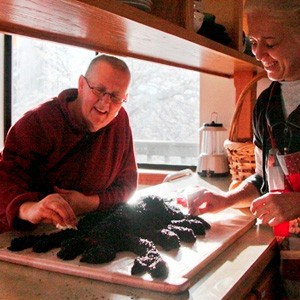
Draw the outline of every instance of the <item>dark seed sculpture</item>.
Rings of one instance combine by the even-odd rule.
[[[117,252],[124,251],[129,251],[138,255],[134,261],[131,271],[132,275],[140,274],[147,272],[154,278],[164,278],[168,276],[168,267],[156,247],[157,244],[167,251],[180,248],[181,242],[192,243],[196,241],[196,235],[204,235],[206,230],[210,229],[210,224],[201,218],[196,216],[186,215],[177,207],[165,202],[165,199],[157,196],[148,196],[143,198],[135,205],[121,204],[106,212],[97,211],[87,214],[79,220],[77,230],[73,229],[68,229],[48,234],[23,236],[12,240],[8,249],[12,251],[21,251],[27,248],[32,248],[33,252],[43,253],[55,248],[60,248],[56,255],[61,259],[66,260],[72,260],[80,255],[80,262],[95,264],[99,264],[112,261],[116,256]]]

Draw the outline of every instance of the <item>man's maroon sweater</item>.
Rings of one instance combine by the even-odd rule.
[[[70,114],[67,105],[68,101],[73,101],[77,96],[77,89],[63,91],[59,96],[26,113],[10,130],[7,136],[3,153],[3,157],[0,163],[0,232],[14,228],[26,225],[26,222],[20,222],[17,217],[18,211],[21,204],[27,201],[38,201],[53,192],[55,186],[66,189],[76,190],[86,195],[98,194],[100,198],[100,204],[99,209],[105,210],[120,202],[127,201],[129,197],[135,190],[137,186],[137,170],[133,146],[132,134],[127,114],[123,107],[116,118],[107,126],[94,133],[89,132],[82,128]]]

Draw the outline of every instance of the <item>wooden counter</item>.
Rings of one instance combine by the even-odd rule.
[[[196,276],[194,284],[188,291],[178,295],[171,295],[150,291],[101,282],[32,268],[4,262],[0,262],[1,275],[0,286],[1,294],[0,299],[111,299],[211,299],[216,299],[227,298],[234,299],[249,292],[264,269],[275,255],[275,251],[276,247],[272,232],[269,228],[263,227],[258,227],[250,230],[216,259],[200,273]]]
[[[258,280],[259,276],[276,255],[276,243],[273,236],[272,230],[266,226],[256,225],[248,231],[211,262],[195,276],[193,278],[191,287],[186,291],[180,294],[173,295],[98,281],[84,278],[61,274],[5,262],[0,262],[0,286],[1,294],[0,299],[113,299],[219,299],[228,298],[233,299],[238,298],[249,293]],[[213,187],[210,183],[201,179],[197,175],[172,183],[168,183],[169,186],[174,186],[179,187],[196,183]],[[147,190],[153,192],[158,190],[159,186],[141,191],[145,194]],[[0,246],[4,247],[3,241],[0,240]]]

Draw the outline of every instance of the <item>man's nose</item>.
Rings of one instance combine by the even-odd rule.
[[[100,98],[99,96],[99,100],[103,101],[103,102],[107,103],[111,102],[111,94],[107,92],[104,92],[101,96]]]

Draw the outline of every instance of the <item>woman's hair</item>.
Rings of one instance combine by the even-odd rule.
[[[246,0],[244,8],[245,11],[248,15],[257,11],[266,13],[266,18],[270,17],[276,21],[281,23],[286,26],[291,28],[295,31],[300,34],[300,0]]]

